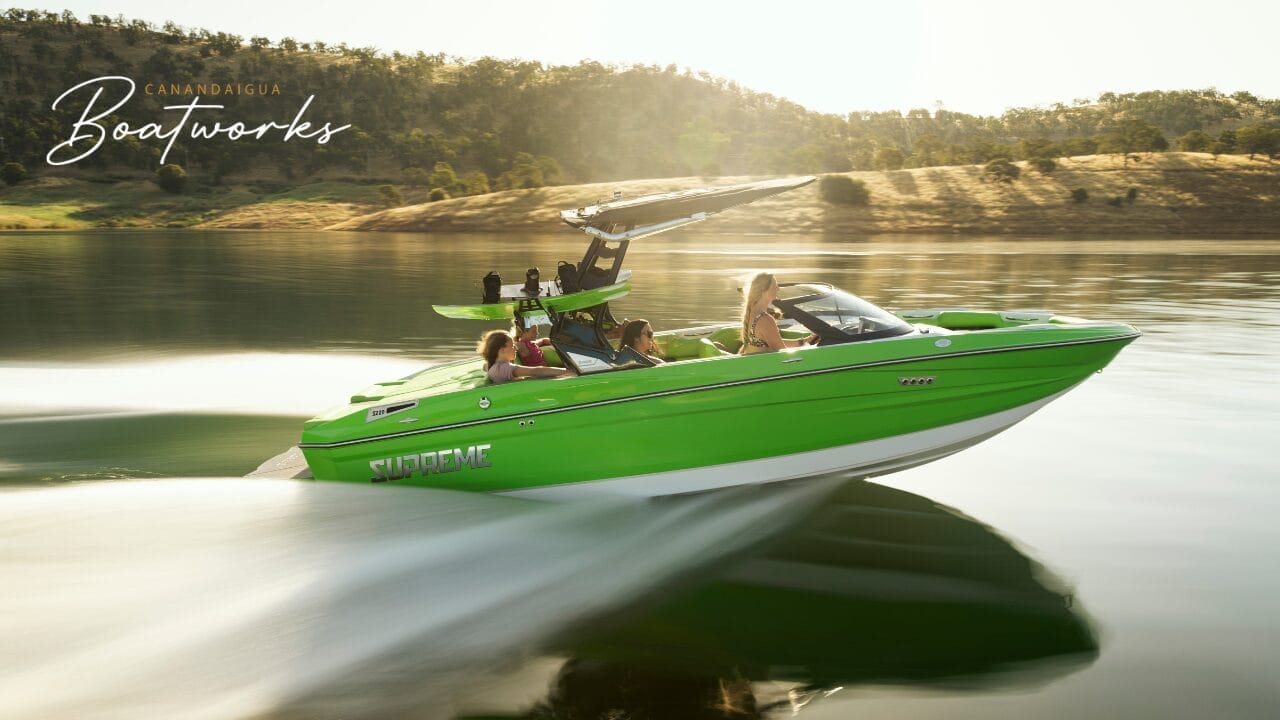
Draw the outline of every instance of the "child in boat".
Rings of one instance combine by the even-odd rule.
[[[549,345],[549,339],[538,339],[539,326],[534,324],[526,328],[522,327],[521,317],[517,316],[511,334],[516,340],[516,349],[520,364],[527,367],[543,367],[547,365],[545,358],[540,348]]]
[[[476,351],[485,359],[484,368],[489,379],[495,384],[502,384],[521,377],[551,378],[567,376],[573,373],[566,368],[540,367],[528,367],[514,364],[516,357],[516,343],[509,333],[499,330],[495,330],[483,335]]]

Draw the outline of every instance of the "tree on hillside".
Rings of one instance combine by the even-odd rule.
[[[475,195],[486,194],[490,192],[490,186],[487,175],[482,171],[473,171],[465,175],[463,179],[465,190],[467,195]]]
[[[1034,158],[1058,158],[1061,154],[1057,144],[1047,138],[1039,137],[1020,140],[1016,145],[1019,159],[1030,160]]]
[[[942,164],[946,147],[946,143],[934,133],[927,133],[916,138],[911,146],[911,155],[905,159],[904,164],[913,167],[930,167]]]
[[[517,189],[542,187],[559,181],[560,168],[558,163],[550,157],[535,157],[530,153],[522,152],[517,154],[510,170],[502,174],[498,180],[498,189]]]
[[[1122,153],[1126,166],[1131,154],[1139,152],[1159,152],[1168,149],[1168,142],[1157,127],[1144,121],[1131,119],[1118,122],[1100,139],[1098,151],[1105,153]]]
[[[898,170],[902,168],[904,163],[904,157],[902,152],[896,147],[882,147],[876,151],[873,160],[873,165],[876,169],[883,170]]]
[[[677,139],[677,152],[681,161],[693,174],[718,174],[720,156],[730,144],[730,137],[724,133],[706,116],[700,116],[685,124],[682,132]]]
[[[1218,149],[1223,153],[1230,153],[1235,151],[1237,147],[1237,135],[1236,130],[1228,129],[1221,132],[1217,139]]]
[[[1250,160],[1254,159],[1255,154],[1265,154],[1271,161],[1280,155],[1280,128],[1257,125],[1239,128],[1236,134],[1238,149],[1242,152],[1248,153]]]
[[[543,176],[545,185],[556,185],[561,184],[564,180],[564,175],[563,170],[559,162],[554,158],[547,156],[539,156],[536,162]]]
[[[1213,140],[1208,134],[1201,130],[1197,129],[1185,134],[1178,138],[1177,143],[1178,149],[1185,152],[1206,152],[1210,150]]]
[[[1080,138],[1070,138],[1061,142],[1059,149],[1062,157],[1070,157],[1092,155],[1098,153],[1098,141],[1093,138],[1082,137]]]
[[[442,161],[435,164],[428,180],[427,185],[433,188],[440,188],[449,193],[450,197],[461,195],[465,189],[450,164]]]

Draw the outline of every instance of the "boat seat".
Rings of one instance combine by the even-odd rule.
[[[586,325],[574,322],[565,322],[560,330],[563,336],[572,340],[574,344],[592,344],[596,341],[594,329]]]
[[[654,366],[653,361],[628,347],[618,351],[589,346],[569,344],[559,340],[553,340],[552,344],[566,367],[581,375],[612,371]]]
[[[705,337],[700,339],[697,350],[699,358],[717,357],[724,355],[732,355],[732,353],[728,353],[717,347],[711,339]]]

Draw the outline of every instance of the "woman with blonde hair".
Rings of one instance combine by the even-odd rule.
[[[551,378],[571,375],[572,371],[566,368],[544,367],[530,367],[514,364],[516,353],[515,341],[509,333],[501,330],[493,330],[483,335],[476,350],[484,359],[484,369],[490,380],[497,385],[522,377]]]
[[[799,347],[815,343],[819,337],[813,334],[803,340],[789,340],[782,337],[775,318],[769,311],[770,304],[777,298],[778,286],[776,279],[770,272],[760,272],[753,275],[747,285],[745,293],[741,331],[743,344],[741,350],[742,355],[780,350],[787,347]]]

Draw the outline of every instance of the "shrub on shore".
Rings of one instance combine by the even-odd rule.
[[[440,187],[436,187],[431,190],[428,196],[428,201],[434,202],[451,198],[450,195],[445,189]]]
[[[1048,174],[1057,169],[1057,163],[1053,158],[1047,157],[1037,157],[1029,160],[1028,164],[1042,174]]]
[[[1089,197],[1088,191],[1084,188],[1074,188],[1071,193],[1071,197],[1074,202],[1078,204],[1086,202]]]
[[[819,190],[822,198],[827,202],[840,205],[865,206],[869,204],[870,194],[864,182],[841,175],[825,175],[819,182]]]
[[[990,181],[1008,184],[1013,183],[1020,175],[1020,169],[1009,160],[1005,158],[996,158],[988,162],[984,167],[984,176]]]
[[[171,163],[162,166],[157,170],[156,175],[157,182],[160,187],[167,192],[178,194],[182,192],[186,184],[187,178],[187,172],[179,165]]]
[[[387,207],[397,207],[403,205],[403,198],[399,190],[391,185],[383,185],[378,187],[378,191],[384,203]]]
[[[0,167],[0,178],[6,185],[14,185],[26,179],[28,177],[26,168],[20,163],[16,162],[9,162]]]

